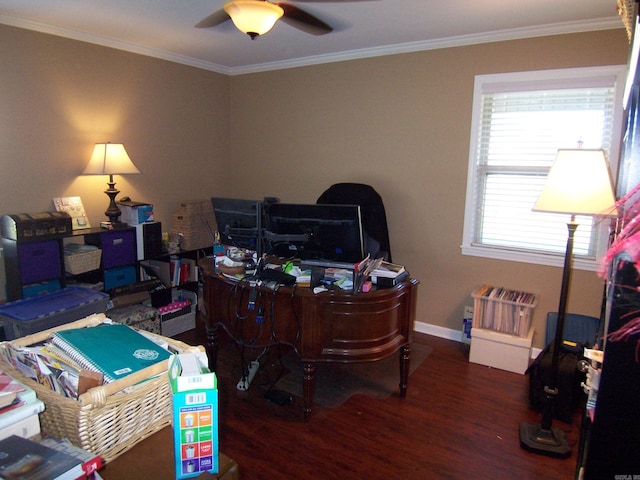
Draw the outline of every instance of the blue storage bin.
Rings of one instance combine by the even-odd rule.
[[[19,300],[0,306],[0,321],[4,327],[6,340],[10,340],[68,323],[85,317],[94,313],[102,313],[106,311],[106,305],[110,298],[107,294],[82,287],[71,286],[57,291],[44,294],[35,297]]]
[[[24,286],[22,289],[22,298],[28,298],[37,296],[59,290],[62,288],[61,284],[59,280],[49,280],[51,281],[37,283]]]
[[[116,287],[127,285],[137,282],[136,268],[132,265],[120,267],[105,270],[104,275],[104,290],[108,291]]]

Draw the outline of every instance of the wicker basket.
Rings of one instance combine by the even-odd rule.
[[[22,375],[16,368],[4,361],[0,361],[0,365],[7,373],[34,390],[39,398],[45,403],[45,410],[40,415],[41,429],[46,434],[61,438],[67,437],[72,443],[102,457],[106,463],[113,460],[139,442],[172,423],[172,396],[167,373],[167,361],[161,362],[111,383],[90,389],[76,400],[62,396],[48,388]],[[105,314],[96,314],[77,321],[12,341],[11,345],[24,346],[39,343],[50,337],[54,331],[74,328],[96,326],[105,319]],[[170,348],[179,352],[189,352],[204,351],[203,346],[193,347],[176,340],[155,335],[169,344]],[[7,348],[8,342],[2,342],[0,349]]]
[[[178,207],[177,211],[182,214],[192,215],[195,214],[200,214],[213,211],[213,207],[212,202],[210,198],[205,199],[187,200],[178,202]]]
[[[70,254],[65,254],[64,257],[65,270],[69,273],[75,275],[95,270],[99,268],[100,264],[102,251],[99,248],[94,250],[81,252]]]

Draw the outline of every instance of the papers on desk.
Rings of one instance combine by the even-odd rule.
[[[406,271],[404,266],[402,265],[390,263],[391,262],[382,261],[379,266],[371,271],[370,276],[374,277],[389,278],[395,278],[397,277]]]

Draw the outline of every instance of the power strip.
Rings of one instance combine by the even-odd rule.
[[[257,372],[260,365],[258,361],[251,361],[246,374],[242,376],[237,385],[237,390],[244,391],[248,390],[251,383]]]

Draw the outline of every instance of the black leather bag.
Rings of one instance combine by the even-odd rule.
[[[563,348],[559,355],[559,367],[557,387],[558,395],[555,399],[552,412],[554,418],[567,423],[571,423],[575,410],[586,397],[580,383],[585,381],[587,375],[578,369],[578,362],[584,358],[582,345],[580,345],[569,350]],[[544,387],[550,383],[553,346],[549,345],[543,350],[529,367],[525,373],[529,375],[529,395],[530,407],[537,411],[543,411],[545,403]]]

